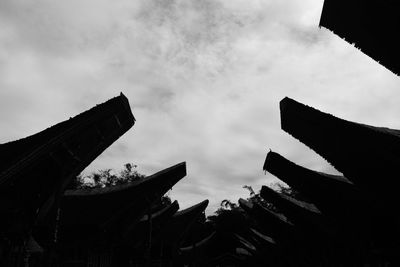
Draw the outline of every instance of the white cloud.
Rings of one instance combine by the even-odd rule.
[[[139,170],[148,174],[182,161],[188,161],[188,177],[175,186],[171,194],[184,207],[207,198],[211,200],[209,213],[225,198],[233,200],[248,196],[242,185],[252,185],[256,189],[273,180],[272,175],[263,175],[262,164],[269,148],[286,156],[297,163],[319,170],[333,171],[324,161],[303,145],[280,130],[279,101],[286,95],[320,109],[344,118],[369,124],[400,128],[397,116],[400,110],[397,103],[399,79],[356,49],[324,29],[318,29],[318,23],[323,1],[296,1],[192,0],[104,1],[0,1],[0,8],[0,135],[0,141],[5,142],[31,134],[74,115],[122,92],[128,96],[137,122],[133,129],[121,138],[90,166],[89,170],[108,167],[119,168],[126,162],[133,162],[139,165]]]

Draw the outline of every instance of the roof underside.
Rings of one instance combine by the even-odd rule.
[[[204,212],[208,205],[209,201],[205,200],[184,210],[179,211],[175,214],[173,216],[168,224],[165,228],[163,233],[164,239],[171,243],[178,242],[178,243],[182,242],[185,235],[190,228],[198,217]]]
[[[311,148],[323,157],[355,184],[375,193],[388,195],[387,192],[391,190],[386,183],[393,184],[392,189],[398,188],[400,182],[396,175],[400,161],[400,138],[399,131],[386,128],[376,127],[352,122],[340,119],[307,106],[285,97],[280,103],[281,111],[281,128]],[[378,177],[380,182],[375,182]]]
[[[358,206],[363,200],[361,193],[352,183],[342,176],[332,175],[307,169],[292,162],[275,152],[269,152],[264,165],[264,170],[268,171],[275,176],[286,183],[292,188],[311,201],[321,210],[328,213],[343,213],[345,208]]]
[[[0,213],[6,217],[12,219],[7,213],[22,209],[25,217],[23,220],[32,221],[37,215],[41,218],[49,211],[57,197],[61,194],[71,179],[77,175],[110,145],[133,126],[135,120],[131,112],[128,101],[125,96],[121,95],[80,114],[75,117],[51,127],[41,132],[23,139],[0,145],[0,200],[3,204],[0,209]],[[36,213],[40,209],[39,215]]]
[[[320,21],[320,25],[332,31],[351,44],[355,44],[359,48],[366,54],[396,74],[400,75],[400,53],[399,49],[400,45],[398,34],[400,27],[399,8],[398,1],[394,0],[387,0],[383,1],[375,0],[351,0],[345,1],[329,0],[325,0]]]
[[[139,220],[155,201],[159,200],[173,185],[186,176],[186,164],[183,162],[163,170],[145,178],[140,182],[134,182],[109,188],[104,188],[88,190],[70,190],[66,192],[62,202],[62,221],[64,225],[68,225],[75,227],[81,225],[118,228],[129,228],[129,225]]]

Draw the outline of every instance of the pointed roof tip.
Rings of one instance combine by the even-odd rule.
[[[175,200],[170,204],[175,206],[176,205],[179,211],[180,207],[179,202],[176,200]]]
[[[145,176],[148,177],[163,173],[168,172],[174,169],[183,169],[185,173],[186,176],[186,162],[181,162],[176,164],[175,164],[163,169],[159,171],[154,173],[151,175]]]
[[[207,207],[208,207],[209,201],[207,198],[206,200],[204,200],[201,202],[191,207],[194,209],[199,208],[199,211],[204,212]]]
[[[182,166],[184,168],[185,176],[187,175],[187,170],[186,161],[184,161],[179,163],[173,166],[176,167],[181,167]]]
[[[270,161],[273,156],[277,155],[279,154],[275,152],[270,149],[270,150],[267,154],[263,165],[263,169],[264,171],[268,171],[269,168],[268,167]]]
[[[284,97],[279,103],[280,108],[281,112],[285,110],[286,109],[288,105],[295,104],[300,104],[299,102],[293,99],[288,97]]]
[[[133,114],[132,111],[129,101],[129,100],[121,91],[119,95],[119,96],[114,97],[114,99],[119,99],[117,100],[121,101],[122,105],[125,109],[129,111],[133,119],[133,123],[137,122],[136,121],[136,119]]]
[[[290,161],[284,157],[280,154],[276,152],[272,151],[269,152],[268,152],[267,156],[265,159],[264,167],[264,171],[268,171],[272,173],[273,174],[275,174],[271,172],[271,164],[274,165],[274,163],[284,161]]]
[[[186,162],[184,161],[182,162],[180,162],[173,165],[166,169],[172,168],[174,168],[183,167],[186,171]]]
[[[127,95],[124,95],[121,91],[120,94],[117,96],[113,98],[120,98],[124,100],[126,99],[127,100],[129,99],[125,96]]]
[[[280,119],[281,129],[284,130],[285,130],[285,119],[286,113],[290,112],[290,106],[297,103],[298,104],[297,102],[292,99],[288,97],[284,97],[279,103],[280,115]]]
[[[268,186],[263,185],[261,188],[260,193],[269,194],[278,194],[280,193]]]
[[[205,209],[208,205],[209,204],[209,200],[207,199],[205,200],[204,200],[196,204],[185,209],[185,210],[189,210],[199,208]],[[182,211],[184,211],[183,209]]]
[[[179,179],[183,179],[181,178],[186,177],[187,173],[186,162],[181,162],[167,168],[160,171],[154,174],[153,175],[165,172],[168,172],[175,169],[176,170],[180,170],[178,171],[182,172],[182,177]]]
[[[203,212],[207,207],[209,202],[209,200],[208,199],[205,200],[200,202],[185,209],[181,210],[180,210],[174,215],[178,216],[182,214],[187,214],[192,212],[199,213]]]
[[[283,104],[290,101],[295,101],[293,99],[287,96],[286,96],[282,99],[281,99],[279,103],[282,104]]]
[[[196,205],[194,206],[202,207],[202,209],[206,209],[208,207],[209,201],[207,198],[206,200],[204,200]]]
[[[182,161],[182,162],[177,163],[171,166],[185,166],[186,168],[186,161]]]

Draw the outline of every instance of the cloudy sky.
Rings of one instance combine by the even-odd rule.
[[[274,182],[274,178],[261,170],[267,151],[271,149],[302,165],[321,171],[334,172],[325,162],[306,147],[280,130],[279,101],[286,96],[346,119],[374,125],[400,128],[399,78],[352,46],[326,30],[318,27],[323,0],[120,0],[76,0],[62,1],[40,0],[0,0],[0,144],[38,132],[123,92],[128,98],[137,121],[135,126],[87,168],[86,173],[102,168],[120,169],[124,163],[131,162],[139,165],[139,172],[149,174],[183,161],[187,162],[188,176],[173,188],[170,197],[178,200],[183,208],[208,198],[211,202],[207,213],[213,212],[224,198],[235,201],[240,197],[247,197],[248,193],[242,186],[251,184],[257,191],[262,185]]]

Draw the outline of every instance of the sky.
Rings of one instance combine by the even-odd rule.
[[[257,192],[262,185],[268,185],[277,181],[272,175],[262,171],[265,156],[270,149],[305,167],[330,173],[338,173],[315,153],[280,129],[279,101],[286,96],[342,118],[372,125],[400,128],[399,78],[351,45],[329,31],[318,26],[323,0],[100,0],[75,0],[63,1],[41,0],[0,0],[0,143],[15,140],[35,133],[78,114],[123,92],[128,97],[136,122],[133,128],[118,140],[87,168],[84,173],[106,168],[120,169],[128,162],[138,165],[138,171],[148,175],[186,160],[188,175],[169,191],[170,198],[179,200],[181,209],[209,198],[208,215],[216,210],[223,199],[234,201],[250,196],[243,185],[251,185]]]

